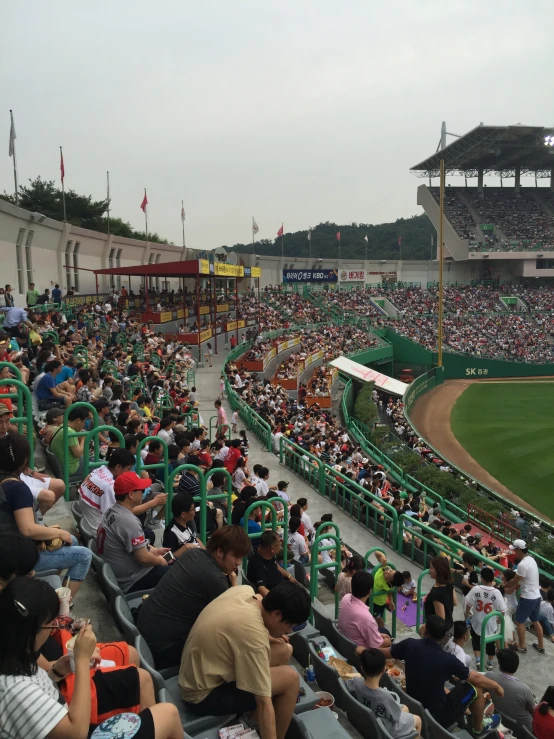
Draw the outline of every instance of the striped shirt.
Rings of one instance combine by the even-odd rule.
[[[58,690],[48,676],[45,670],[39,667],[36,674],[32,676],[22,676],[0,675],[0,739],[45,739],[51,732],[68,713],[67,705],[59,703],[62,699]]]

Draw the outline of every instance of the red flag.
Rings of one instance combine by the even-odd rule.
[[[398,246],[401,247],[402,241],[402,237],[403,236],[399,235],[398,240]]]
[[[61,181],[62,183],[64,182],[65,172],[63,154],[62,148],[60,146],[60,158],[61,156],[60,163]]]
[[[283,223],[282,225],[278,231],[277,234],[277,236],[283,236],[284,230]]]
[[[341,231],[337,232],[336,237],[339,242],[340,242],[341,238],[341,232],[339,232]]]
[[[143,200],[140,207],[144,211],[142,212],[146,212],[146,207],[148,203],[147,195],[146,194],[146,189],[145,192]]]

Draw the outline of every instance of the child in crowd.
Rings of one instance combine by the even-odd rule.
[[[469,627],[465,621],[462,620],[458,621],[454,621],[453,628],[453,636],[447,643],[444,648],[446,652],[452,654],[463,663],[466,667],[470,667],[471,659],[470,655],[465,652],[464,646],[470,637]]]
[[[404,597],[409,598],[411,597],[414,602],[417,600],[416,587],[416,583],[409,571],[404,571],[402,574],[404,581],[400,588],[400,592]]]
[[[512,617],[516,610],[518,602],[516,594],[517,590],[517,586],[515,578],[515,571],[508,569],[502,573],[502,582],[501,591],[504,597],[507,607],[507,611],[504,618],[506,643],[509,648],[517,647],[516,632]]]
[[[237,429],[238,419],[239,418],[237,409],[232,414],[231,419],[232,433],[235,434],[237,433]]]
[[[360,664],[363,677],[355,678],[345,681],[346,687],[356,700],[371,710],[383,723],[386,729],[394,739],[401,739],[409,735],[415,730],[421,733],[421,718],[409,713],[409,709],[404,705],[398,703],[392,693],[379,687],[380,679],[386,668],[386,657],[380,649],[372,648],[363,650],[360,659]]]

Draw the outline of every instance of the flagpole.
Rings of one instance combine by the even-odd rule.
[[[367,238],[366,236],[365,243],[365,262],[367,262],[367,258],[368,242]]]
[[[109,171],[107,171],[107,234],[109,238],[110,232],[110,190]]]
[[[10,110],[11,123],[10,134],[10,146],[12,154],[13,160],[14,177],[15,193],[15,204],[18,205],[18,180],[17,176],[16,153],[15,140],[16,136],[12,110]]]
[[[439,226],[439,278],[438,331],[438,367],[442,367],[443,363],[442,355],[443,333],[443,292],[444,288],[443,279],[443,231],[444,209],[445,169],[444,159],[440,159],[440,203]]]
[[[148,203],[146,202],[144,210],[145,218],[145,229],[146,243],[148,249],[148,226],[147,209]],[[146,187],[144,190],[145,195],[145,199],[147,200],[146,191]]]
[[[255,247],[255,243],[254,239],[255,235],[254,228],[254,217],[252,217],[252,245],[253,249],[252,253],[254,257]]]
[[[64,183],[65,173],[65,169],[64,166],[61,172],[62,176],[61,178],[62,182],[62,191],[63,213],[63,219],[66,223],[66,214],[65,191]],[[60,148],[61,163],[63,163],[63,151],[61,145]]]
[[[281,235],[282,241],[282,243],[281,256],[283,260],[284,254],[284,227],[282,223],[281,231],[282,231]]]
[[[183,249],[185,249],[185,227],[184,208],[184,200],[182,200],[182,229],[183,245]]]

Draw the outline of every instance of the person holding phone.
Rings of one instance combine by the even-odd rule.
[[[118,476],[114,483],[115,504],[105,511],[97,536],[97,545],[98,553],[113,569],[119,584],[124,593],[154,588],[166,573],[168,564],[163,555],[171,550],[166,547],[157,548],[149,546],[139,520],[134,513],[134,509],[142,503],[142,491],[151,484],[149,478],[140,478],[136,473],[129,471]]]

